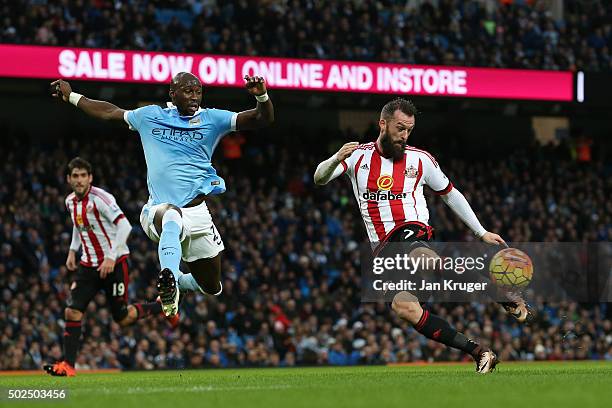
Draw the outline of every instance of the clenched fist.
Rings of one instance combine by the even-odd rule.
[[[245,81],[245,86],[250,94],[254,96],[259,96],[263,95],[267,92],[266,85],[264,78],[259,76],[252,76],[245,75],[244,79]]]
[[[68,82],[61,79],[56,80],[51,83],[52,95],[54,97],[63,99],[63,100],[68,103],[70,94],[72,91],[70,84]]]

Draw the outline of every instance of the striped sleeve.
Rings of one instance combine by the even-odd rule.
[[[96,201],[96,206],[102,216],[108,221],[116,224],[120,219],[125,217],[121,209],[117,204],[115,198],[109,193],[101,189],[92,186],[91,194],[95,197]]]
[[[432,189],[435,194],[442,195],[449,193],[452,189],[453,185],[432,156],[427,154],[428,157],[423,159],[423,182]]]
[[[355,150],[350,156],[343,161],[341,163],[342,167],[342,171],[341,175],[346,173],[349,177],[353,177],[354,173],[354,170],[355,158],[358,153],[358,150]]]

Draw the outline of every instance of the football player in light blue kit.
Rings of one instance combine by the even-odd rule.
[[[236,130],[258,129],[270,125],[274,120],[274,109],[262,77],[244,76],[246,89],[257,99],[257,108],[237,113],[217,109],[201,108],[202,85],[199,79],[191,73],[181,72],[174,77],[170,85],[169,95],[172,102],[165,109],[153,104],[133,110],[125,110],[105,101],[92,100],[72,91],[70,84],[62,79],[51,82],[54,96],[71,103],[91,116],[101,119],[123,121],[140,135],[147,165],[147,181],[150,198],[142,210],[140,219],[142,227],[149,238],[159,243],[158,251],[161,268],[157,285],[164,312],[168,316],[178,313],[179,291],[200,291],[207,294],[218,295],[222,292],[220,277],[220,252],[225,248],[205,203],[206,195],[219,194],[225,192],[225,183],[212,166],[211,159],[216,146],[224,135]],[[181,257],[192,273],[182,273],[179,268]]]

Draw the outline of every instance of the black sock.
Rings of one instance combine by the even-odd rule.
[[[479,345],[451,327],[447,321],[436,315],[430,314],[428,310],[424,309],[421,317],[418,323],[414,326],[417,331],[428,338],[454,348],[459,349],[471,355],[476,354],[479,348]]]
[[[66,321],[65,325],[64,340],[64,358],[70,365],[74,366],[79,345],[81,333],[81,321]]]
[[[156,315],[162,312],[162,305],[157,302],[152,302],[150,303],[138,303],[133,305],[136,307],[137,313],[137,320],[142,319],[148,317],[152,315]]]

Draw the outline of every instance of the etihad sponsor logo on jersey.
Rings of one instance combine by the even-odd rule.
[[[188,130],[169,128],[153,128],[152,131],[152,135],[157,136],[161,136],[161,139],[168,139],[178,141],[183,141],[190,142],[190,141],[203,140],[204,134],[195,130]]]

